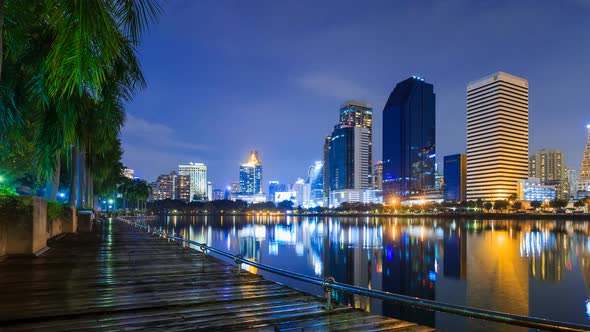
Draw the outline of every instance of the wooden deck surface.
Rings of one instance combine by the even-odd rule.
[[[175,243],[147,234],[119,221],[105,221],[92,233],[69,234],[49,242],[50,250],[38,258],[13,258],[0,263],[0,331],[26,331],[151,330],[172,331],[195,330],[218,331],[234,330],[299,331],[434,331],[434,329],[394,319],[371,314],[353,308],[338,306],[332,311],[324,310],[325,301],[243,271],[239,277],[235,276],[236,267],[192,250],[183,250]]]

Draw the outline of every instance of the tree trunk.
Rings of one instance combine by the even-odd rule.
[[[92,166],[90,166],[90,162],[88,162],[88,168],[87,172],[88,174],[86,177],[87,182],[86,187],[87,192],[86,195],[86,201],[88,202],[88,206],[92,209],[94,208],[94,187],[92,177]]]
[[[1,77],[3,61],[3,32],[4,14],[5,0],[0,0],[0,80],[1,82]]]
[[[45,199],[55,201],[57,197],[58,187],[59,189],[60,171],[61,173],[60,154],[58,150],[55,157],[56,159],[53,174],[51,178],[47,179],[46,184]]]
[[[78,187],[79,165],[79,160],[78,151],[77,147],[73,146],[71,150],[71,167],[70,172],[71,176],[70,181],[71,181],[70,186],[70,193],[69,200],[70,208],[74,209],[77,205],[78,191],[77,192]]]
[[[80,154],[79,155],[80,159],[80,163],[79,167],[80,171],[79,182],[79,207],[85,208],[86,206],[86,200],[85,202],[86,196],[86,163],[85,152],[84,150],[80,150]]]

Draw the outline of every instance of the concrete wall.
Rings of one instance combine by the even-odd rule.
[[[46,247],[47,237],[47,203],[43,198],[28,196],[19,196],[14,198],[16,205],[4,210],[0,216],[0,223],[4,229],[3,243],[0,247],[5,247],[3,255],[21,255],[32,254]]]

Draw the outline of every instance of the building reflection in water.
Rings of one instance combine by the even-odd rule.
[[[432,300],[508,312],[587,324],[586,303],[590,289],[590,251],[589,222],[489,220],[442,220],[411,218],[336,217],[280,217],[267,215],[243,217],[172,217],[152,222],[195,240],[232,253],[239,253],[249,260],[319,277],[332,276],[339,282]],[[450,330],[513,331],[512,327],[417,309],[346,293],[334,292],[335,299],[340,303],[393,317]],[[244,265],[249,271],[322,296],[321,289],[274,276]]]

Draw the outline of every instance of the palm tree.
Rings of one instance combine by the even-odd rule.
[[[5,4],[0,1],[0,22],[6,16],[11,24],[10,29],[1,30],[0,49],[4,48],[1,42],[6,41],[7,58],[12,59],[14,75],[6,75],[6,70],[0,72],[3,78],[0,87],[0,129],[11,128],[20,124],[20,116],[28,108],[35,109],[35,128],[39,129],[35,139],[35,168],[40,181],[48,180],[48,198],[54,198],[56,185],[59,181],[60,157],[64,153],[70,160],[71,178],[70,203],[73,207],[76,201],[78,177],[82,180],[84,197],[89,204],[93,191],[91,150],[94,137],[83,133],[90,121],[88,116],[98,103],[110,98],[119,98],[107,91],[115,72],[119,79],[114,81],[122,87],[120,95],[130,96],[136,88],[144,85],[134,49],[148,23],[155,20],[160,11],[160,5],[153,0],[51,0],[43,2],[10,0]],[[116,70],[122,64],[129,64],[128,74],[122,75]],[[29,94],[33,97],[28,101],[18,97]],[[78,175],[78,163],[82,161],[82,174]],[[118,132],[122,124],[120,120],[114,124]]]

